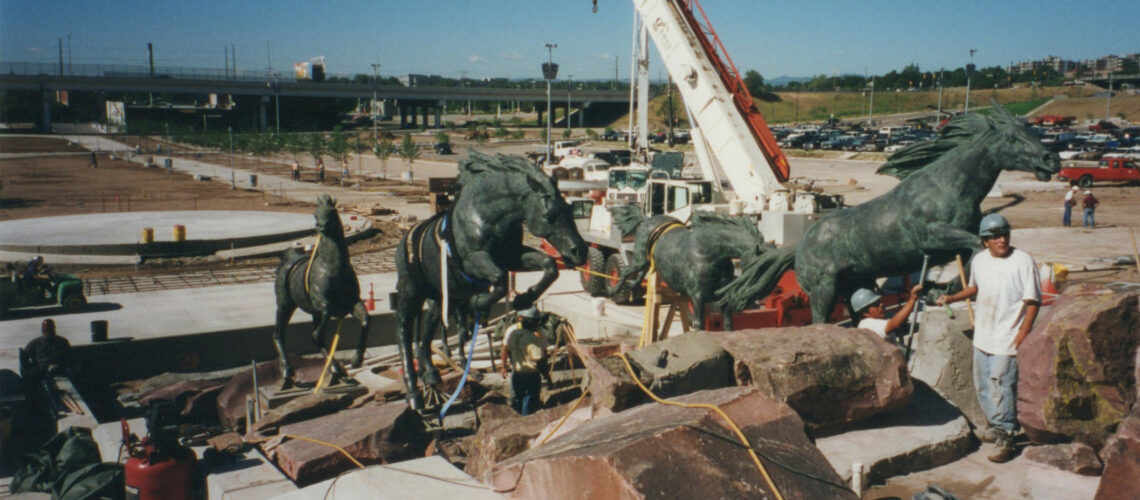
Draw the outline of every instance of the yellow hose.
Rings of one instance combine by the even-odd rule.
[[[745,447],[773,493],[777,500],[783,500],[783,497],[754,450],[750,442],[736,423],[718,407],[712,404],[696,403],[681,403],[665,400],[658,397],[642,384],[634,371],[626,356],[620,352],[614,355],[621,359],[631,377],[640,389],[658,403],[673,406],[688,408],[702,408],[711,410],[716,412],[726,421]]]
[[[337,329],[333,339],[329,350],[329,354],[315,386],[313,390],[313,394],[316,394],[320,392],[325,375],[328,371],[334,358],[339,339],[339,335],[343,321],[343,317],[338,320]]]

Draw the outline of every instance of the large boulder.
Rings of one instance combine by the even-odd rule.
[[[1049,467],[1086,476],[1097,476],[1101,474],[1103,465],[1096,453],[1091,447],[1082,443],[1065,443],[1030,447],[1025,450],[1025,456],[1027,461]]]
[[[525,451],[531,446],[532,440],[540,435],[549,425],[562,419],[571,409],[571,405],[565,405],[539,411],[527,416],[519,416],[509,406],[491,404],[482,406],[479,411],[483,422],[476,433],[470,445],[465,471],[475,477],[479,477],[493,465]],[[508,411],[515,416],[507,416]]]
[[[738,384],[755,386],[766,395],[788,403],[812,429],[819,431],[838,428],[866,417],[904,406],[914,390],[905,362],[899,349],[868,330],[853,329],[822,324],[803,327],[775,328],[709,333],[735,359],[734,372]]]
[[[720,345],[705,332],[695,331],[667,339],[628,353],[630,364],[640,381],[658,397],[666,398],[698,391],[733,385],[732,371],[732,359]],[[650,397],[637,386],[624,362],[615,356],[601,358],[587,357],[585,361],[590,376],[589,387],[595,407],[603,411],[621,411],[651,401]]]
[[[1039,320],[1019,349],[1018,417],[1028,436],[1034,441],[1043,443],[1076,440],[1100,449],[1128,411],[1135,399],[1134,353],[1140,341],[1140,292],[1119,293],[1100,285],[1082,284],[1070,287],[1059,297],[1047,315]]]
[[[1140,498],[1140,481],[1136,481],[1140,474],[1140,383],[1136,389],[1137,401],[1133,405],[1129,415],[1124,418],[1114,435],[1110,438],[1100,454],[1105,466],[1095,498],[1099,500],[1132,499]],[[1140,381],[1140,350],[1136,354],[1136,365],[1135,378]]]
[[[229,379],[216,397],[216,411],[223,426],[235,428],[245,424],[246,410],[246,398],[254,395],[252,370],[247,369],[239,372]],[[289,360],[295,370],[295,381],[314,384],[324,368],[324,360],[317,356],[302,357],[289,352]],[[281,368],[277,359],[256,364],[258,387],[275,386],[281,384]]]
[[[431,439],[419,414],[402,402],[383,404],[374,403],[358,408],[345,410],[322,417],[282,426],[278,437],[262,444],[263,449],[285,474],[297,483],[309,483],[325,479],[356,466],[337,449],[313,440],[338,446],[362,464],[392,463],[423,456]]]
[[[658,404],[648,404],[594,419],[567,433],[493,467],[486,478],[495,490],[516,498],[772,498],[774,493],[726,421],[708,408],[688,408]],[[804,423],[788,405],[766,396],[752,387],[731,387],[694,393],[674,399],[678,403],[716,405],[747,435],[775,485],[786,498],[856,498],[803,431]]]
[[[972,326],[966,309],[956,311],[952,319],[946,309],[931,308],[923,311],[920,326],[911,342],[913,352],[909,361],[911,378],[923,381],[957,407],[973,426],[983,428],[988,425],[987,418],[978,401],[972,373],[973,365]]]

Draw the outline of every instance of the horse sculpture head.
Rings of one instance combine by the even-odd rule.
[[[519,156],[496,155],[492,157],[473,150],[465,160],[461,162],[458,183],[460,190],[473,182],[472,177],[489,169],[509,174],[510,191],[518,198],[525,225],[531,234],[547,240],[557,250],[568,265],[576,266],[585,263],[588,246],[582,239],[574,220],[572,208],[565,200],[558,189],[557,180],[546,174],[538,167]]]
[[[937,161],[953,161],[956,148],[970,144],[989,153],[990,161],[1005,170],[1020,170],[1033,173],[1039,180],[1046,181],[1061,168],[1059,155],[1047,150],[1024,122],[995,101],[991,101],[992,106],[990,115],[970,113],[957,116],[946,125],[937,139],[908,146],[894,155],[878,169],[878,173],[891,175],[903,179],[918,170]]]
[[[336,200],[332,198],[326,193],[322,193],[318,198],[314,215],[316,222],[316,228],[321,235],[327,238],[331,238],[342,239],[344,234],[343,226],[336,208]]]
[[[736,257],[756,256],[774,248],[772,244],[766,242],[754,221],[748,217],[719,215],[713,212],[698,211],[693,214],[691,226],[695,236],[703,238],[717,239],[730,255],[725,256]]]

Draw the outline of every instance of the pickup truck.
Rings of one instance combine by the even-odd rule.
[[[1140,169],[1135,160],[1123,157],[1103,157],[1096,167],[1091,167],[1070,165],[1062,168],[1058,174],[1058,179],[1065,181],[1075,181],[1081,187],[1091,187],[1094,181],[1099,182],[1133,182],[1140,183]]]

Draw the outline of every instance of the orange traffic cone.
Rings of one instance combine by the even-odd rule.
[[[1040,273],[1041,279],[1042,305],[1051,305],[1060,294],[1055,282],[1056,278],[1056,267],[1049,265],[1043,265]]]
[[[370,283],[370,289],[368,298],[365,303],[366,309],[369,311],[373,311],[375,307],[374,292],[374,288],[372,283]]]

